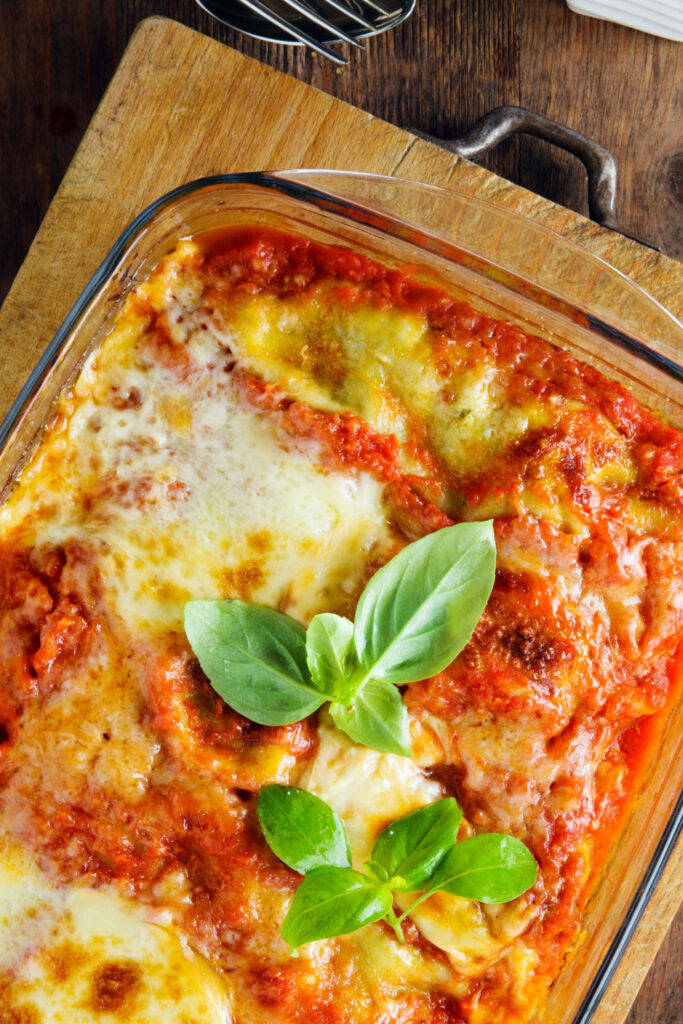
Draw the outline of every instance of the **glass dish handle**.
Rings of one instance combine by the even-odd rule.
[[[504,140],[518,133],[531,134],[560,147],[578,157],[585,166],[588,177],[588,196],[590,217],[598,223],[652,248],[656,247],[624,231],[618,224],[615,212],[617,177],[616,163],[613,156],[604,146],[573,129],[567,127],[539,113],[517,106],[501,106],[490,111],[479,120],[461,137],[450,140],[443,140],[418,132],[414,133],[447,149],[460,157],[471,159],[480,156]]]

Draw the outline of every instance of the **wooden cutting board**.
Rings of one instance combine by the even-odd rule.
[[[683,313],[683,266],[672,261],[424,141],[162,17],[141,22],[77,152],[0,313],[1,419],[42,351],[123,228],[154,198],[184,182],[213,173],[303,167],[366,170],[453,187],[511,208],[577,241],[630,276],[679,316]],[[680,903],[683,845],[679,845],[594,1020],[595,1024],[621,1024]]]
[[[630,276],[676,314],[683,315],[683,265],[589,221],[410,134],[167,19],[153,18],[141,22],[62,182],[0,313],[0,354],[2,358],[1,417],[35,361],[122,229],[153,199],[185,181],[214,173],[307,167],[365,170],[454,187],[520,212],[577,241]]]

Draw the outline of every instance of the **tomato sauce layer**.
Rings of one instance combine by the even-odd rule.
[[[476,309],[435,282],[351,252],[257,226],[203,236],[171,255],[131,299],[116,331],[87,365],[10,500],[0,539],[0,822],[57,883],[110,887],[164,913],[230,985],[235,1019],[330,1024],[503,1024],[527,1021],[579,934],[583,910],[642,783],[682,677],[675,663],[681,612],[683,437],[614,382],[542,339]],[[540,868],[532,891],[498,916],[483,907],[455,908],[471,922],[459,949],[408,920],[405,951],[382,923],[292,960],[278,930],[300,877],[271,854],[258,825],[255,799],[265,783],[303,784],[327,755],[331,732],[324,713],[280,728],[256,725],[230,709],[209,685],[182,632],[182,604],[191,597],[237,597],[275,606],[305,620],[323,609],[350,615],[368,577],[406,543],[458,521],[494,518],[498,574],[489,604],[464,651],[441,674],[404,687],[420,784],[457,797],[472,830],[511,833],[528,844]],[[245,517],[226,539],[220,533],[221,496]],[[299,498],[317,517],[304,538],[295,536]],[[238,468],[223,496],[213,487],[223,458]],[[276,530],[286,516],[295,534],[283,539]],[[281,460],[271,489],[267,460]]]

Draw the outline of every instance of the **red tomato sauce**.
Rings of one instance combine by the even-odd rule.
[[[208,290],[314,298],[324,287],[340,305],[392,306],[426,319],[446,401],[451,377],[483,361],[494,365],[508,402],[522,405],[530,393],[546,402],[559,396],[573,403],[552,424],[529,431],[486,464],[457,473],[447,468],[425,430],[415,423],[409,453],[425,475],[406,472],[398,438],[380,432],[352,411],[333,413],[314,408],[239,365],[231,373],[245,400],[275,423],[284,440],[315,439],[323,467],[351,474],[369,473],[384,486],[384,502],[399,545],[456,521],[446,496],[459,495],[463,516],[474,518],[487,499],[509,497],[514,511],[496,520],[498,551],[537,550],[542,572],[500,568],[490,603],[465,650],[444,673],[405,688],[404,700],[415,717],[430,714],[454,727],[456,749],[459,717],[478,715],[482,722],[537,722],[548,752],[562,766],[542,802],[520,770],[489,757],[490,790],[472,785],[467,764],[453,752],[429,769],[459,801],[476,830],[499,830],[498,799],[539,809],[518,827],[541,869],[532,897],[541,907],[524,940],[540,953],[539,972],[552,978],[577,935],[583,908],[635,798],[683,680],[681,653],[674,667],[676,633],[667,625],[666,561],[623,524],[628,502],[637,498],[669,517],[653,539],[665,540],[675,513],[683,510],[683,436],[641,407],[625,389],[550,344],[473,309],[438,286],[356,254],[259,227],[211,234],[199,238]],[[140,724],[159,742],[159,756],[147,790],[134,802],[99,790],[94,782],[79,803],[37,791],[21,794],[22,837],[64,880],[87,879],[93,886],[112,882],[152,903],[183,875],[182,925],[220,969],[247,971],[249,988],[266,1015],[274,1007],[287,1020],[324,1024],[374,1021],[371,998],[359,990],[351,1017],[340,978],[354,966],[337,960],[325,975],[298,960],[276,965],[254,952],[262,929],[276,929],[283,896],[294,891],[300,878],[272,854],[259,831],[255,794],[287,764],[302,766],[317,752],[316,718],[275,729],[253,724],[226,706],[206,681],[183,636],[169,633],[139,657]],[[70,564],[88,555],[75,550],[25,551],[19,544],[0,549],[0,782],[6,753],[20,746],[22,715],[50,699],[87,660],[92,644],[114,632],[96,596],[74,585]],[[404,993],[400,1024],[462,1024],[477,1007],[513,1007],[506,966],[494,964],[457,999],[440,993]],[[618,609],[621,590],[633,578],[634,567],[653,585],[641,620],[614,612],[614,628],[583,614],[562,581],[576,575]],[[189,355],[169,334],[164,319],[139,299],[155,361],[180,379],[192,369]],[[524,490],[545,501],[551,479],[585,530],[577,536],[549,521],[535,520],[520,504]],[[597,486],[590,474],[612,460],[616,445],[635,461],[635,476],[622,485]],[[595,779],[571,770],[580,751],[604,747],[605,755]],[[407,940],[443,965],[445,957],[408,922]],[[139,395],[116,395],[115,409],[136,408]],[[616,434],[604,437],[604,416]]]

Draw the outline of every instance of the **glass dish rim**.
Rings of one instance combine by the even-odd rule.
[[[338,215],[345,216],[344,211],[366,212],[371,208],[296,180],[310,175],[336,177],[379,182],[400,182],[416,189],[442,195],[450,194],[462,201],[483,211],[494,211],[548,236],[569,250],[594,263],[604,272],[622,281],[675,327],[683,331],[683,325],[672,312],[624,273],[600,257],[548,227],[507,208],[457,190],[388,175],[332,169],[299,168],[290,170],[242,172],[207,176],[184,183],[159,197],[143,209],[125,228],[85,286],[44,351],[0,424],[0,450],[2,450],[22,411],[76,323],[112,271],[132,240],[158,213],[194,192],[220,185],[254,185],[272,189],[301,201],[330,200],[339,207]],[[659,369],[678,382],[683,383],[683,366],[675,362],[597,316],[567,300],[563,300],[568,308],[586,318],[589,326],[600,331],[613,345],[624,348]],[[477,261],[499,268],[518,280],[534,285],[534,281],[523,274],[515,273],[488,258],[471,253]],[[378,210],[381,217],[409,227],[409,222]],[[392,232],[374,224],[375,229],[390,236]]]
[[[186,182],[157,198],[138,213],[119,236],[86,284],[37,362],[0,424],[0,455],[4,449],[23,413],[72,332],[135,238],[155,216],[192,193],[222,185],[245,185],[271,189],[299,201],[334,203],[337,210],[326,209],[333,216],[347,218],[357,225],[360,221],[351,214],[372,212],[398,225],[410,226],[410,222],[379,209],[322,190],[305,183],[306,175],[338,177],[405,184],[419,190],[451,195],[484,211],[493,210],[551,237],[608,273],[623,280],[677,327],[683,330],[683,325],[674,314],[627,275],[600,257],[548,227],[507,208],[458,190],[386,175],[333,169],[298,168],[293,170],[216,174]],[[606,991],[683,830],[683,791],[674,805],[645,873],[571,1023],[588,1024]],[[683,382],[683,367],[634,338],[567,300],[563,300],[569,309],[587,317],[590,325],[602,327],[607,335],[607,341],[615,347],[626,347],[659,368],[675,381]],[[517,280],[536,284],[523,274],[516,274],[487,257],[472,253],[483,264],[503,269]],[[373,221],[373,229],[391,237],[394,233]],[[449,243],[463,252],[470,251],[458,243]],[[419,240],[411,243],[419,248]],[[536,286],[550,294],[543,286]]]
[[[581,259],[594,264],[605,274],[621,282],[679,330],[683,339],[683,322],[645,289],[626,274],[601,257],[549,227],[511,209],[455,189],[388,175],[343,170],[302,168],[290,170],[265,172],[259,177],[270,178],[301,190],[301,196],[286,190],[296,198],[307,198],[313,196],[330,199],[348,210],[368,210],[360,204],[333,193],[326,193],[305,183],[306,176],[329,177],[341,176],[356,180],[400,183],[424,192],[432,192],[437,195],[452,195],[470,206],[479,208],[482,212],[491,211],[545,235]],[[585,317],[589,327],[599,330],[612,345],[622,347],[659,369],[678,382],[683,384],[683,364],[671,359],[598,316],[571,300],[560,297],[566,308]],[[476,262],[503,270],[507,276],[534,286],[555,298],[554,293],[524,273],[512,270],[493,259],[473,253],[462,244],[450,242],[452,247],[471,254]],[[393,214],[377,211],[389,220],[410,227],[410,223]],[[374,223],[373,228],[385,234],[392,233]],[[298,177],[304,178],[304,185],[296,181]]]

